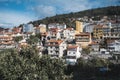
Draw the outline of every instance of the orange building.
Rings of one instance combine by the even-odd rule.
[[[91,38],[91,34],[89,33],[83,32],[75,35],[76,44],[82,47],[86,47],[92,42]]]

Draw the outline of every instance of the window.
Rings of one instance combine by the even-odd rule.
[[[102,54],[105,54],[105,51],[101,51]]]
[[[52,53],[54,51],[49,51]]]
[[[59,51],[55,51],[56,54],[59,54]]]
[[[71,52],[68,53],[71,54]]]
[[[67,56],[68,59],[76,59],[76,56]]]
[[[55,44],[58,44],[56,41]]]
[[[72,53],[75,54],[75,52]]]

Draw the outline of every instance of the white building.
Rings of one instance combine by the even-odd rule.
[[[84,28],[83,31],[86,32],[92,33],[94,28],[95,24],[91,23],[92,24],[88,23],[87,25],[87,22],[85,26],[84,24]]]
[[[62,23],[64,24],[55,23],[52,23],[48,24],[48,29],[52,28],[65,29],[66,28],[66,24]]]
[[[48,55],[49,55],[53,58],[58,58],[59,56],[59,58],[63,57],[64,51],[65,50],[67,45],[66,44],[64,41],[60,40],[49,40],[45,45],[48,51]]]
[[[112,57],[113,56],[109,53],[111,52],[109,52],[105,49],[104,48],[100,48],[100,51],[91,51],[89,56],[92,58],[93,58],[97,57],[95,58],[108,59]]]
[[[69,45],[67,48],[67,56],[66,60],[67,64],[71,64],[74,65],[77,61],[78,58],[80,58],[81,54],[82,47],[81,49],[79,46],[73,45]]]
[[[51,28],[48,32],[48,37],[49,35],[50,39],[52,39],[56,40],[61,39],[61,35],[60,34],[61,30],[57,28]]]
[[[100,48],[100,52],[98,53],[103,54],[109,54],[109,53],[106,49],[102,48]]]
[[[63,34],[64,38],[68,40],[72,40],[75,39],[75,30],[72,28],[67,28],[63,30]]]
[[[99,51],[100,46],[99,43],[95,42],[93,42],[89,45],[93,52],[94,50],[95,52]]]
[[[29,33],[32,32],[30,33],[34,32],[34,28],[33,24],[24,24],[23,27],[23,32],[28,33]]]
[[[116,41],[112,43],[109,43],[108,46],[109,51],[114,52],[120,52],[120,41]]]

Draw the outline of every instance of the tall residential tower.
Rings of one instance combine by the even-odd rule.
[[[76,31],[79,32],[83,32],[83,22],[77,21],[76,22]]]

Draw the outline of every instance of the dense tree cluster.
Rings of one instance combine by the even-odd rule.
[[[11,49],[5,50],[0,52],[0,80],[107,80],[119,80],[120,78],[120,64],[114,64],[109,61],[109,60],[97,58],[93,58],[86,60],[82,58],[78,59],[78,62],[74,65],[66,65],[66,64],[63,59],[55,59],[51,58],[47,55],[39,56],[39,51],[36,47],[32,46],[27,46],[29,47],[24,47],[19,51],[15,49]]]
[[[68,65],[67,68],[67,73],[68,75],[72,74],[73,77],[71,78],[74,80],[107,80],[105,79],[110,80],[119,80],[120,78],[120,70],[117,68],[120,68],[120,64],[114,64],[110,62],[111,61],[105,59],[95,58],[87,60],[82,59],[84,58],[79,58],[81,59],[78,59],[78,63],[75,65]]]
[[[30,38],[26,40],[28,44],[32,45],[36,45],[40,40],[37,36],[32,35],[29,37]]]
[[[24,48],[19,52],[13,49],[14,50],[9,50],[1,52],[0,55],[0,80],[63,80],[65,79],[65,75],[64,72],[65,66],[62,60],[58,59],[52,59],[48,56],[44,56],[40,57],[37,52],[37,50],[36,50],[31,47],[28,47]]]
[[[18,42],[22,40],[24,38],[21,36],[16,36],[18,37],[14,37],[14,41],[18,43]]]

